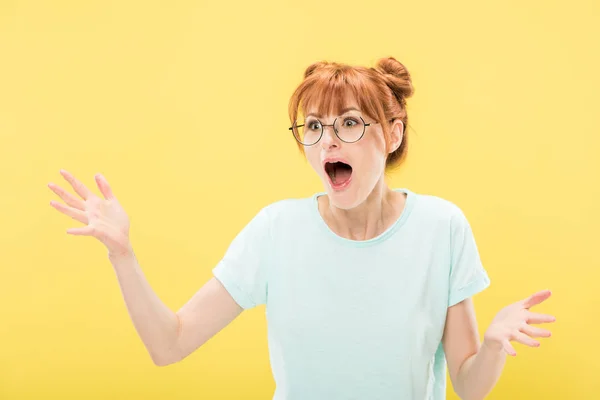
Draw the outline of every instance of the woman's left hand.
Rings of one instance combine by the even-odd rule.
[[[551,337],[551,332],[548,330],[532,326],[530,324],[550,323],[555,321],[555,317],[551,315],[536,313],[529,311],[530,308],[548,299],[552,295],[548,289],[534,294],[524,300],[519,301],[504,308],[496,315],[484,336],[483,345],[499,351],[503,351],[512,356],[516,356],[516,351],[510,342],[515,341],[531,347],[538,347],[541,343],[533,338]]]

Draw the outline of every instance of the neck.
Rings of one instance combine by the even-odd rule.
[[[355,208],[348,210],[340,209],[331,204],[327,196],[323,196],[322,204],[320,203],[319,208],[325,221],[335,233],[342,237],[352,240],[368,240],[378,236],[390,227],[399,217],[404,206],[405,194],[394,191],[387,186],[382,178],[376,185],[365,201]]]

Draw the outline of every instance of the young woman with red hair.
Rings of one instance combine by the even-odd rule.
[[[156,365],[166,365],[184,359],[245,310],[265,303],[268,322],[269,349],[276,386],[274,400],[395,399],[445,399],[446,360],[454,390],[462,399],[483,399],[495,385],[504,366],[506,354],[515,355],[511,340],[533,347],[540,345],[536,337],[550,337],[550,331],[531,325],[555,321],[553,317],[528,310],[551,296],[545,290],[505,307],[497,315],[480,341],[471,297],[489,285],[469,223],[461,210],[449,201],[403,188],[390,188],[385,181],[385,172],[399,165],[406,154],[408,118],[405,101],[414,93],[410,75],[403,64],[392,58],[384,58],[373,68],[323,62],[311,65],[289,102],[290,132],[323,184],[324,191],[305,198],[281,200],[263,208],[235,238],[209,280],[177,313],[168,309],[151,289],[140,268],[129,241],[129,220],[103,176],[95,176],[103,199],[96,196],[68,172],[60,171],[79,197],[53,184],[48,185],[66,204],[52,201],[53,207],[87,226],[68,230],[69,234],[94,236],[106,246],[133,323]]]

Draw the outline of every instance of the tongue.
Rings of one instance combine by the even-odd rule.
[[[336,166],[334,169],[333,178],[332,180],[334,184],[339,185],[337,184],[342,184],[348,181],[350,178],[352,171],[350,168],[346,167],[340,167]]]

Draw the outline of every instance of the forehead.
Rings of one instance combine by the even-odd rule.
[[[357,105],[353,105],[351,104],[334,113],[325,114],[325,115],[321,113],[317,110],[310,110],[306,113],[306,117],[313,116],[317,118],[335,117],[341,115],[343,115],[347,113],[361,113],[361,111]]]
[[[348,112],[360,112],[361,110],[359,103],[355,97],[350,93],[345,93],[344,96],[327,95],[323,96],[309,96],[302,105],[300,112],[306,116],[314,116],[318,118],[323,118],[329,116],[336,116],[344,114]]]

